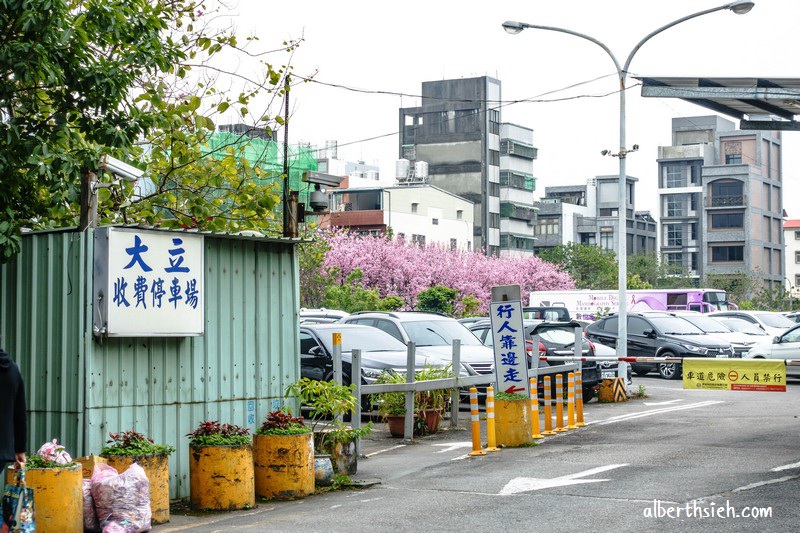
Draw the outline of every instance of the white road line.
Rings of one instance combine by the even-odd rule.
[[[659,409],[655,409],[647,411],[616,416],[606,420],[588,422],[592,425],[605,425],[623,421],[665,413],[702,407],[723,403],[725,401],[707,401],[681,406],[670,407]]]
[[[772,472],[777,472],[796,468],[800,467],[800,462],[796,462],[796,463],[789,464],[777,467],[771,469]]]
[[[369,454],[366,454],[365,457],[372,457],[379,454],[397,449],[402,448],[406,446],[405,444],[401,444],[392,447],[380,450],[377,451]]]
[[[683,399],[674,399],[672,400],[660,402],[644,402],[644,405],[649,407],[650,406],[658,406],[667,405],[683,401]]]
[[[520,477],[510,480],[498,494],[502,496],[553,488],[573,485],[604,482],[610,480],[606,479],[584,479],[582,478],[625,466],[628,464],[612,464],[554,478],[534,478]]]

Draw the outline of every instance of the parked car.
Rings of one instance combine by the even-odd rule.
[[[793,311],[785,313],[785,316],[792,321],[800,323],[800,311]]]
[[[349,315],[349,313],[340,310],[321,308],[315,309],[301,308],[298,315],[301,323],[329,323],[336,322]]]
[[[574,356],[575,328],[581,326],[574,322],[552,322],[530,319],[523,319],[523,325],[525,329],[526,347],[529,369],[533,366],[534,356],[537,360],[539,368],[565,364],[560,361],[538,361],[538,356],[550,355],[569,356]],[[596,389],[602,378],[601,368],[596,361],[587,361],[582,363],[582,389],[584,402],[590,401],[595,395]],[[471,325],[470,329],[482,343],[490,347],[494,346],[490,320],[485,319]],[[594,345],[583,337],[582,356],[595,356]],[[608,377],[616,377],[617,362],[607,368]],[[532,339],[535,334],[539,339],[539,346],[534,348]],[[543,388],[543,375],[539,375],[537,386]],[[564,376],[566,384],[566,372]]]
[[[800,324],[797,324],[780,335],[774,337],[768,342],[763,342],[754,346],[744,357],[748,359],[800,359]],[[800,377],[800,366],[787,366],[786,369],[787,376]]]
[[[711,318],[717,320],[725,325],[730,329],[736,332],[744,334],[751,338],[756,344],[763,342],[772,338],[768,333],[754,323],[744,319],[731,317],[716,316]]]
[[[371,327],[361,325],[336,323],[334,324],[299,324],[301,376],[317,380],[333,380],[333,332],[341,333],[341,339],[343,384],[348,385],[352,382],[352,349],[361,349],[361,384],[373,384],[382,372],[392,372],[405,373],[407,362],[407,346],[389,334]],[[443,367],[450,364],[451,360],[418,350],[415,356],[415,370],[421,370],[426,366]],[[361,407],[368,411],[371,407],[364,396]]]
[[[765,311],[731,310],[733,311],[723,311],[711,313],[708,316],[739,318],[750,322],[756,325],[772,336],[779,335],[795,324],[795,323],[779,312]]]
[[[561,306],[529,306],[522,309],[524,318],[545,320],[549,321],[566,322],[570,321],[571,319],[568,308]]]
[[[698,312],[690,311],[667,311],[671,314],[687,320],[707,334],[731,343],[734,350],[734,357],[741,358],[757,341],[749,334],[734,331],[718,319]]]
[[[633,357],[733,357],[734,352],[730,343],[705,334],[702,330],[683,319],[665,312],[650,312],[646,313],[628,313],[627,336],[627,355]],[[586,326],[586,335],[592,341],[612,347],[616,346],[618,334],[618,318],[615,313]],[[681,377],[681,365],[677,363],[660,363],[639,362],[631,364],[633,371],[638,375],[644,375],[655,369],[663,379],[675,379]]]
[[[407,311],[387,312],[365,311],[354,313],[342,319],[342,323],[369,326],[382,330],[395,338],[405,345],[410,341],[414,342],[417,348],[452,362],[452,346],[454,338],[460,340],[460,355],[462,367],[470,375],[494,373],[494,355],[492,349],[484,346],[468,328],[453,318],[435,313]],[[485,394],[485,386],[478,388],[480,394]]]

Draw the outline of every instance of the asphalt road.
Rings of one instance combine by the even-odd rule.
[[[446,430],[406,445],[399,439],[390,439],[382,427],[364,444],[356,478],[381,481],[369,488],[316,495],[293,502],[262,502],[254,510],[202,516],[174,516],[171,523],[156,527],[153,531],[370,531],[664,531],[795,531],[800,523],[800,508],[795,497],[800,489],[800,383],[790,383],[787,393],[729,392],[682,390],[680,381],[666,381],[656,377],[634,377],[634,389],[643,384],[649,397],[616,404],[587,404],[585,411],[586,427],[544,439],[537,447],[510,448],[475,458],[465,455],[471,450],[470,433],[466,429]],[[463,413],[462,425],[469,427],[468,413]],[[741,516],[747,514],[771,514],[765,517]]]

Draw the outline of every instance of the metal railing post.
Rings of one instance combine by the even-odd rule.
[[[358,429],[361,425],[361,421],[362,411],[361,407],[362,403],[361,398],[361,349],[352,349],[351,374],[351,381],[355,386],[354,391],[354,395],[356,399],[356,407],[351,419],[351,425],[353,429]],[[360,438],[355,441],[357,457],[361,454]]]
[[[458,427],[458,416],[460,404],[460,388],[457,386],[451,390],[451,417],[450,426],[453,430]],[[456,378],[460,377],[461,366],[460,359],[460,339],[454,339],[452,345],[452,362],[454,375]]]
[[[405,408],[404,431],[404,440],[409,441],[413,439],[414,411],[414,390],[411,388],[405,392]],[[409,341],[407,345],[407,356],[406,379],[406,384],[413,384],[415,379],[415,342]]]

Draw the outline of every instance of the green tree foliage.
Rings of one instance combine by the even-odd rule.
[[[438,285],[422,291],[417,294],[417,310],[424,311],[442,313],[449,316],[453,314],[454,304],[458,295],[458,290]]]
[[[678,265],[670,265],[659,260],[657,254],[655,252],[629,255],[627,261],[628,289],[641,288],[686,288],[694,285],[694,279],[690,276],[686,268]],[[644,284],[645,286],[633,286],[636,284]],[[634,276],[639,278],[634,281]]]
[[[543,259],[559,266],[575,280],[576,289],[615,289],[618,284],[618,268],[614,253],[610,251],[604,251],[598,246],[571,242],[565,245],[558,245],[552,249],[543,250],[538,255]]]
[[[290,67],[274,68],[238,43],[232,29],[212,28],[213,16],[202,5],[186,0],[0,0],[0,136],[4,143],[0,153],[0,173],[4,181],[0,193],[0,260],[9,258],[19,250],[19,227],[67,227],[76,225],[79,215],[79,190],[81,175],[97,169],[101,154],[106,153],[145,168],[150,181],[137,191],[131,184],[98,191],[100,223],[137,222],[152,225],[234,231],[252,229],[268,232],[274,227],[276,196],[275,181],[243,160],[239,143],[207,154],[208,134],[214,130],[213,116],[229,111],[269,129],[283,119],[249,111],[259,94],[266,97],[264,109],[285,96],[291,85]],[[218,93],[215,87],[232,85],[221,79],[227,72],[212,66],[212,58],[224,52],[258,60],[258,78],[246,78],[239,93]],[[288,42],[283,51],[291,54],[298,43]],[[242,81],[240,72],[229,76]]]
[[[323,265],[326,254],[330,248],[327,241],[318,234],[313,234],[311,240],[298,244],[298,257],[300,277],[300,307],[315,308],[326,307],[324,304],[326,292],[329,285],[333,283],[333,278],[325,275]]]
[[[323,302],[323,307],[346,311],[350,313],[369,310],[392,311],[401,307],[404,302],[398,296],[389,296],[385,298],[381,298],[377,289],[368,289],[363,286],[362,280],[363,274],[360,269],[355,269],[345,279],[343,283],[339,284],[331,283],[325,289],[325,296]],[[335,279],[340,277],[334,273],[328,279]]]
[[[717,289],[726,291],[729,300],[739,305],[752,299],[753,294],[757,289],[755,279],[742,272],[728,274],[715,274],[707,275],[703,283],[703,287]]]

